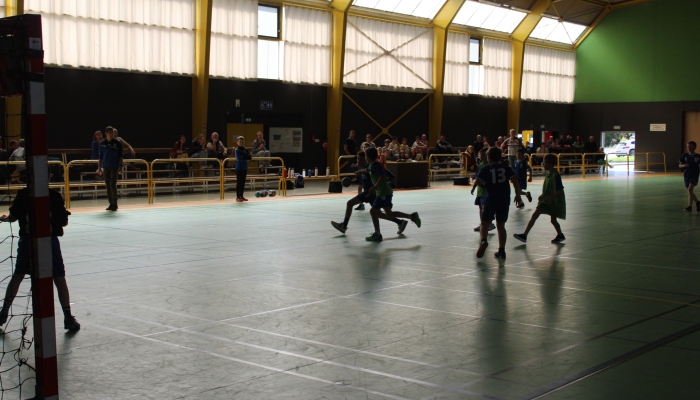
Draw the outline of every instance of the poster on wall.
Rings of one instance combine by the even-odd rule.
[[[270,127],[269,132],[269,149],[272,154],[281,153],[302,153],[302,135],[303,131],[302,128],[284,128]]]

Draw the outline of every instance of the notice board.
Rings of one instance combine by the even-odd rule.
[[[269,127],[269,149],[272,154],[281,153],[302,153],[302,140],[303,132],[302,128],[287,128]]]

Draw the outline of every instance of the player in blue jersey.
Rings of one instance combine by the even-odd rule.
[[[521,193],[525,195],[529,202],[532,202],[532,197],[529,191],[525,191],[528,182],[532,182],[532,170],[528,162],[524,156],[524,151],[522,148],[517,150],[516,155],[516,160],[514,164],[514,172],[517,177],[519,185],[521,189]],[[521,202],[516,205],[517,208],[524,208],[524,202]],[[528,178],[528,170],[530,174]]]
[[[339,223],[334,221],[331,221],[332,226],[342,233],[346,232],[349,221],[353,211],[353,206],[360,204],[355,210],[364,210],[364,203],[372,204],[377,196],[373,193],[369,193],[369,188],[372,187],[372,182],[366,167],[365,152],[361,152],[357,154],[358,162],[357,178],[360,183],[361,192],[356,196],[350,199],[346,204],[346,211],[344,221]],[[403,232],[408,222],[399,220],[399,233]],[[406,223],[402,225],[402,221]]]
[[[688,152],[683,154],[680,158],[679,163],[679,167],[684,171],[684,181],[688,194],[688,205],[685,209],[686,212],[692,212],[692,205],[695,201],[697,213],[700,213],[700,202],[694,193],[694,189],[698,184],[700,173],[700,156],[695,152],[696,148],[696,142],[691,141],[687,143],[687,148]]]
[[[510,201],[510,182],[512,182],[516,193],[515,200],[516,204],[522,203],[520,189],[517,178],[511,168],[501,163],[502,151],[495,147],[488,150],[487,157],[489,165],[481,169],[477,175],[477,184],[485,189],[486,193],[483,199],[483,210],[481,216],[481,242],[476,257],[482,258],[488,245],[488,228],[495,217],[498,234],[499,250],[494,254],[496,258],[506,259],[506,254],[504,249],[507,238],[505,223],[507,221]]]

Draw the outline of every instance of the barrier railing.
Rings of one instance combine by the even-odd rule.
[[[271,181],[276,181],[278,189],[277,191],[280,196],[286,196],[286,184],[283,185],[285,165],[283,159],[279,157],[255,157],[250,161],[279,161],[281,165],[275,165],[259,166],[257,167],[259,174],[251,174],[252,169],[249,167],[247,179],[251,181],[254,189],[255,182],[259,180],[264,182]],[[235,175],[229,175],[225,172],[231,171],[235,164],[236,159],[232,157],[223,160],[221,164],[221,169],[220,176],[222,177],[221,182],[221,190],[224,194],[226,182],[235,181],[237,180]],[[271,169],[280,171],[280,174],[268,175],[267,173],[261,174],[261,170],[269,170]],[[227,171],[227,164],[232,165]],[[224,196],[221,197],[223,200]]]
[[[645,152],[646,162],[646,171],[648,175],[650,172],[649,166],[652,165],[659,165],[663,164],[664,168],[664,173],[667,173],[666,158],[666,156],[664,152],[647,152],[646,154]],[[650,163],[649,160],[649,155],[662,155],[663,157],[663,162],[658,162]]]
[[[9,182],[11,183],[4,185],[0,186],[0,190],[17,191],[26,187],[26,183],[13,183]],[[19,166],[26,166],[26,161],[4,161],[0,162],[0,166],[8,166],[12,165]],[[65,183],[61,183],[53,182],[49,181],[49,187],[54,189],[65,190]],[[65,170],[66,166],[63,162],[56,160],[49,160],[48,163],[50,165],[59,165],[63,171],[65,177]],[[9,176],[10,180],[15,178],[18,176]],[[14,171],[11,175],[15,175]]]
[[[349,172],[341,173],[341,160],[345,159],[348,160],[356,160],[358,156],[348,155],[340,155],[337,161],[337,180],[340,180],[344,178],[342,177],[353,177],[357,174],[354,172]],[[352,161],[349,162],[352,164]]]
[[[129,171],[128,168],[122,168],[120,172],[123,178],[118,180],[118,186],[117,191],[129,186],[136,186],[137,188],[145,185],[147,192],[147,198],[150,199],[149,180],[149,172],[150,168],[147,161],[139,159],[124,160],[124,166],[131,164],[141,164],[145,165],[146,169],[142,171]],[[90,175],[97,175],[97,171],[98,160],[74,160],[65,165],[65,196],[66,208],[70,208],[71,198],[71,190],[75,188],[92,187],[96,189],[98,186],[105,187],[104,181],[83,181],[75,182],[70,180],[70,168],[79,165],[95,165],[95,173]],[[129,179],[128,174],[137,174],[137,179]],[[145,173],[146,179],[139,178],[139,175]]]
[[[185,158],[169,159],[156,159],[151,162],[149,172],[149,181],[150,193],[149,204],[155,203],[156,185],[161,184],[177,184],[184,183],[201,184],[206,188],[209,182],[219,182],[220,199],[224,199],[223,180],[222,174],[223,170],[221,160],[214,158]],[[187,170],[188,177],[177,177],[155,178],[154,173],[158,172],[177,173],[177,170],[156,170],[154,165],[161,164],[171,164],[174,163],[197,163],[201,168]],[[215,164],[213,168],[207,168],[208,163]],[[207,172],[215,172],[219,175],[207,175]],[[201,163],[206,164],[201,167]]]
[[[607,166],[606,171],[606,177],[609,176],[609,173],[611,166],[609,159],[612,157],[618,158],[621,157],[625,157],[626,159],[626,163],[625,163],[628,177],[630,174],[630,167],[629,169],[630,163],[629,153],[607,153],[605,156],[605,166]]]
[[[428,186],[430,186],[433,179],[433,174],[444,173],[459,172],[461,177],[467,176],[467,171],[466,166],[459,164],[455,167],[450,167],[442,168],[438,170],[432,168],[437,164],[446,164],[443,162],[435,161],[435,159],[439,157],[443,157],[450,158],[459,157],[459,154],[430,154],[428,158]]]

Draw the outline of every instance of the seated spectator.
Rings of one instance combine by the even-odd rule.
[[[461,159],[461,163],[467,171],[468,174],[476,174],[476,154],[474,150],[474,145],[469,145],[465,152],[460,153]]]
[[[436,152],[440,154],[451,154],[455,153],[452,146],[448,141],[447,143],[445,136],[441,135],[439,140],[436,143]],[[442,161],[447,161],[444,157]]]
[[[102,132],[98,130],[93,135],[93,140],[91,146],[91,160],[98,160],[99,158],[99,150],[100,142],[102,141],[103,137]]]
[[[191,142],[190,148],[187,155],[191,158],[206,158],[207,155],[205,149],[205,142],[204,135],[199,134],[196,139]]]
[[[368,134],[366,136],[366,141],[362,143],[360,152],[364,152],[369,148],[376,148],[376,146],[374,142],[372,140],[372,135]]]
[[[224,143],[220,141],[218,132],[214,132],[211,135],[211,139],[207,143],[206,148],[207,154],[207,158],[217,158],[221,160],[225,159],[228,155],[228,151]]]
[[[20,139],[17,143],[17,147],[12,153],[9,158],[9,161],[26,161],[25,154],[25,139]],[[24,165],[16,165],[15,171],[20,174],[20,181],[24,183],[26,176],[26,164]]]
[[[400,151],[400,147],[399,145],[396,137],[393,137],[389,145],[389,149],[391,153],[393,158],[398,158],[399,153]]]
[[[414,155],[414,158],[416,161],[427,160],[429,149],[427,145],[422,141],[420,136],[416,136],[413,144],[411,148]]]
[[[402,152],[410,158],[411,153],[411,149],[407,142],[407,138],[402,138],[402,142],[399,147],[399,151],[400,153]]]
[[[252,157],[270,157],[271,155],[270,151],[266,149],[266,143],[263,137],[263,133],[259,131],[256,134],[256,139],[252,143],[252,152],[251,150]],[[259,164],[260,167],[266,167],[270,165],[269,159],[264,161],[260,161]],[[264,173],[266,172],[260,171]]]
[[[482,139],[482,149],[487,149],[491,147],[488,142],[488,140],[487,136],[483,136]]]
[[[187,141],[186,135],[181,135],[178,141],[174,143],[170,153],[170,158],[188,158],[188,154],[190,149],[190,145]]]
[[[127,151],[132,154],[131,155],[131,159],[135,157],[135,152],[134,148],[121,137],[120,137],[117,129],[113,127],[113,137],[119,141],[122,145],[122,147],[125,152]]]

